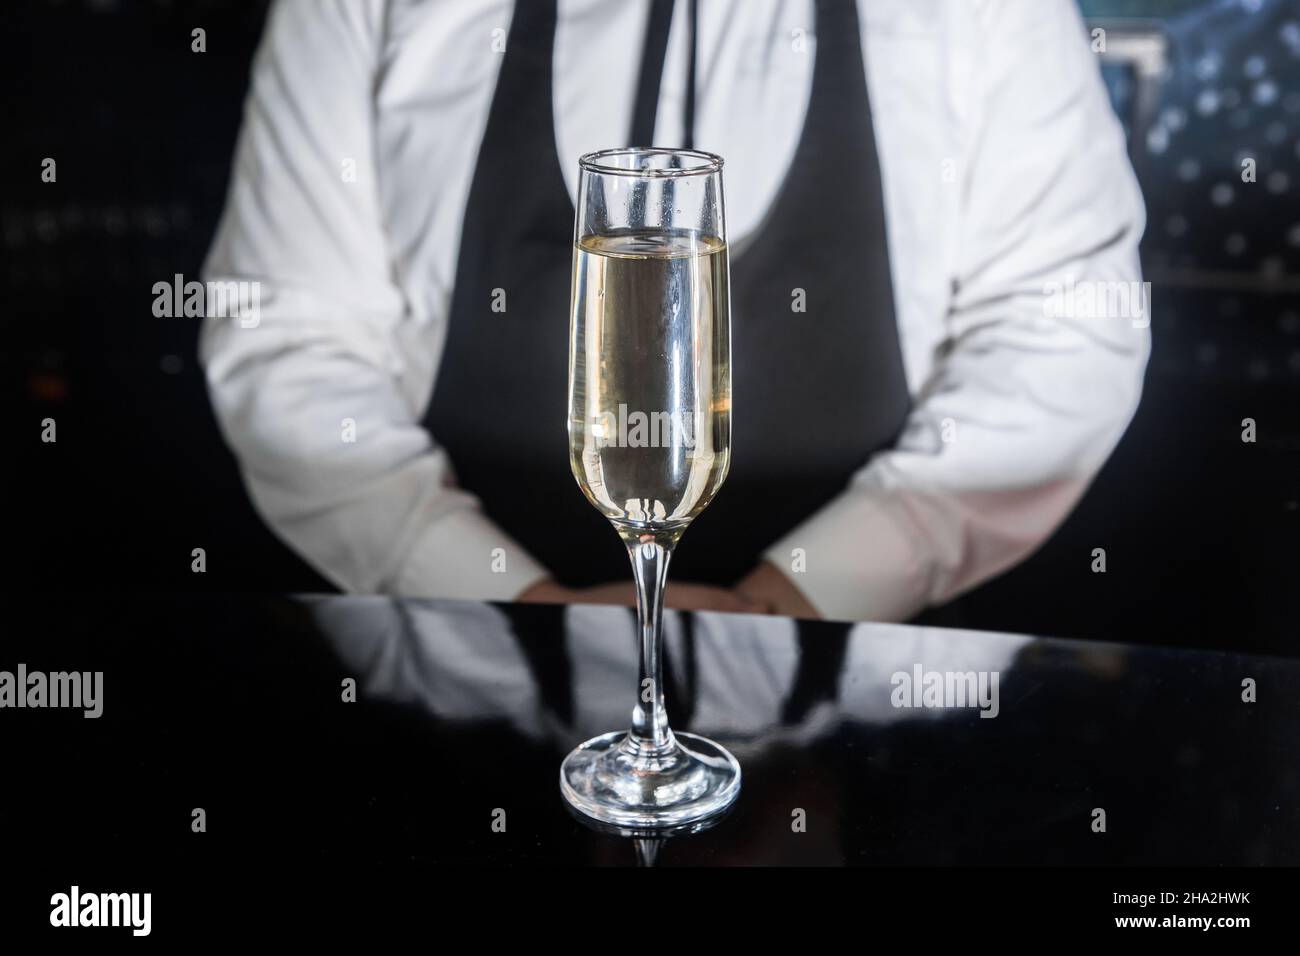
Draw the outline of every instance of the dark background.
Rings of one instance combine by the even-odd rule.
[[[196,279],[220,211],[252,55],[267,3],[224,0],[24,0],[5,7],[11,53],[6,59],[2,218],[4,308],[0,312],[0,412],[6,437],[2,470],[4,589],[66,595],[93,590],[330,590],[253,513],[230,453],[217,432],[196,358],[197,319],[154,318],[152,285],[177,273]],[[1085,2],[1086,15],[1108,29],[1107,82],[1126,126],[1150,213],[1143,263],[1153,286],[1153,349],[1142,406],[1120,446],[1079,508],[1039,553],[1019,568],[926,618],[971,627],[1127,641],[1296,653],[1300,601],[1300,10],[1289,0]],[[1126,35],[1156,47],[1162,67],[1152,76],[1119,50]],[[1257,159],[1258,182],[1241,183],[1240,159]],[[207,53],[191,53],[191,29],[207,30]],[[191,550],[206,548],[207,573],[191,573]],[[41,443],[41,420],[57,420],[58,442]],[[58,182],[41,183],[41,161],[56,158]],[[1089,570],[1096,546],[1107,549],[1107,573]],[[1257,442],[1241,442],[1243,418],[1257,421]]]

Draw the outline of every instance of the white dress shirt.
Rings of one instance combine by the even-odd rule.
[[[827,618],[897,620],[962,592],[1023,559],[1060,524],[1118,440],[1138,401],[1150,339],[1146,325],[1124,317],[1048,317],[1043,306],[1050,283],[1136,282],[1144,208],[1086,36],[1072,0],[859,0],[863,49],[878,149],[901,348],[914,406],[897,447],[873,456],[836,499],[765,552]],[[260,282],[258,324],[208,316],[200,348],[217,414],[262,516],[303,557],[346,591],[509,600],[548,573],[455,484],[454,465],[421,426],[445,336],[463,214],[513,10],[510,0],[277,0],[257,56],[226,209],[204,271],[206,280]],[[696,145],[724,156],[729,235],[738,251],[760,225],[790,167],[808,99],[816,46],[812,0],[702,0],[699,5]],[[571,195],[582,152],[626,144],[649,0],[560,0],[554,59],[555,138]],[[685,4],[676,4],[658,110],[656,146],[679,142],[687,58]],[[502,356],[503,375],[525,356]]]

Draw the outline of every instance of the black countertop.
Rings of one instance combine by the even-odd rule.
[[[255,857],[268,865],[397,867],[455,864],[630,864],[649,851],[658,864],[1078,864],[1251,865],[1300,863],[1300,660],[889,625],[853,625],[719,614],[667,615],[668,701],[675,728],[709,735],[730,748],[744,767],[743,792],[730,814],[709,831],[650,845],[590,830],[568,813],[556,786],[560,758],[588,736],[627,725],[635,682],[634,616],[630,610],[339,597],[123,596],[8,598],[10,630],[0,647],[0,671],[103,671],[102,717],[42,708],[0,709],[6,763],[26,785],[0,787],[0,819],[11,852],[57,849],[72,871],[128,867],[142,879],[181,867],[224,867]],[[969,673],[985,693],[983,706],[916,707],[933,673],[957,690]],[[193,833],[194,809],[205,811],[206,833]],[[347,678],[357,682],[356,702],[344,701]]]

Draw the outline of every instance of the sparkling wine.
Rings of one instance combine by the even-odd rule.
[[[730,458],[731,396],[727,250],[721,240],[685,231],[627,231],[613,235],[585,236],[575,243],[569,386],[571,468],[586,497],[626,535],[648,531],[678,533],[708,505],[726,477]]]

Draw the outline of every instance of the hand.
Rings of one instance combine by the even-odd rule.
[[[608,604],[636,607],[636,596],[634,586],[630,581],[606,584],[583,588],[568,588],[551,579],[546,579],[522,591],[516,599],[521,602],[575,604]],[[671,609],[693,611],[703,610],[739,613],[762,613],[764,608],[732,590],[687,582],[673,582],[670,578],[665,593],[665,605]]]
[[[819,619],[820,615],[793,581],[769,562],[764,561],[736,585],[735,592],[752,603],[757,605],[766,613],[806,619]]]

